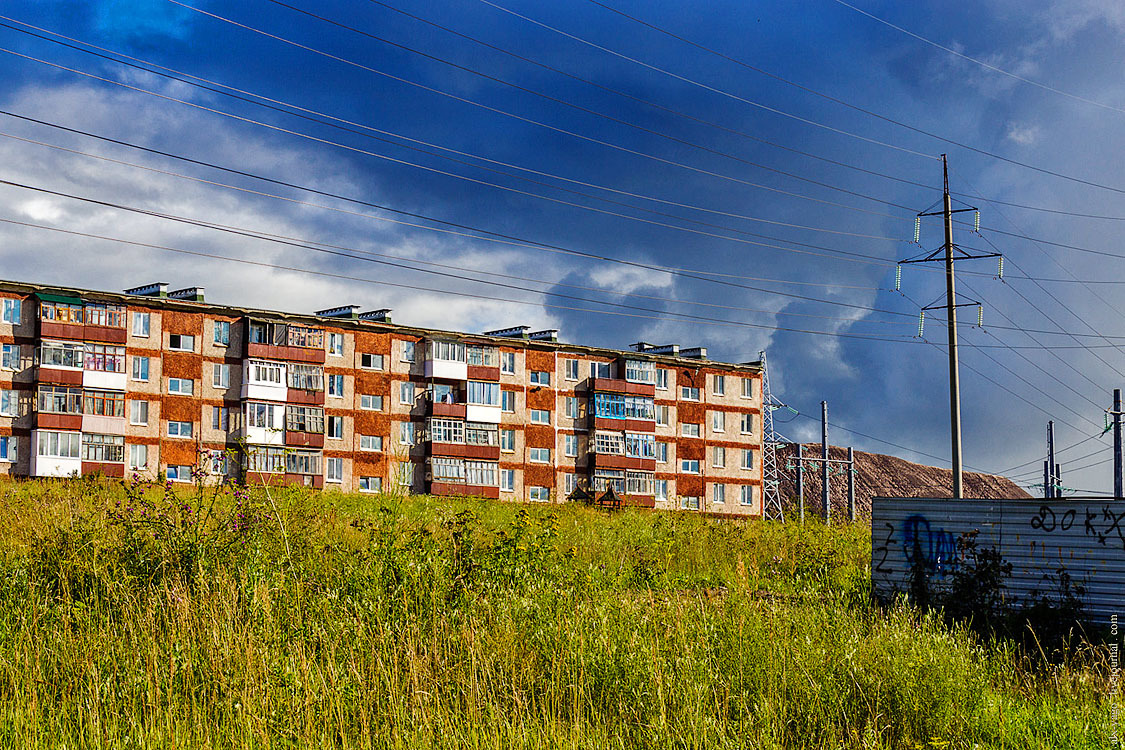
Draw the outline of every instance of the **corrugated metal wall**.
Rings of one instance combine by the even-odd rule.
[[[876,596],[887,597],[898,591],[909,592],[916,548],[929,574],[930,590],[941,590],[959,563],[956,553],[960,534],[978,529],[978,549],[993,547],[1014,567],[1003,592],[1007,603],[1018,606],[1033,598],[1036,592],[1051,599],[1057,598],[1060,571],[1066,571],[1075,583],[1086,588],[1082,598],[1091,621],[1107,625],[1112,614],[1125,614],[1125,501],[1096,497],[1053,500],[966,500],[875,497],[872,504],[872,581]]]

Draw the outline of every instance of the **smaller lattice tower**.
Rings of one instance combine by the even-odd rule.
[[[770,384],[766,355],[764,351],[759,353],[762,370],[762,409],[763,431],[763,516],[767,519],[784,521],[784,514],[780,493],[780,475],[777,454],[778,446],[787,441],[775,431],[773,413],[776,408],[787,408],[773,396]]]

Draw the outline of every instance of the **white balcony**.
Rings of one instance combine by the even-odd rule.
[[[127,384],[127,377],[126,373],[108,372],[93,370],[84,370],[82,383],[85,388],[104,390],[113,390],[122,391],[126,390]]]
[[[485,423],[498,424],[501,420],[502,411],[500,406],[491,406],[468,404],[466,408],[465,420],[472,422],[480,422]]]
[[[116,435],[126,435],[126,419],[123,417],[115,417],[84,414],[82,420],[82,431],[88,433]]]
[[[463,381],[467,379],[467,364],[462,361],[455,361],[436,359],[426,359],[424,365],[424,373],[426,377],[457,380]]]
[[[287,395],[288,389],[286,383],[266,383],[244,382],[241,389],[241,398],[249,400],[260,401],[283,402],[287,401]]]

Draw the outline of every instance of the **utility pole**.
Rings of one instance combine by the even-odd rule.
[[[1058,483],[1058,465],[1055,461],[1053,425],[1053,421],[1048,421],[1047,430],[1048,466],[1052,469],[1047,497],[1054,498],[1058,496],[1058,491],[1057,487]]]
[[[1043,475],[1044,479],[1043,483],[1044,491],[1044,499],[1050,499],[1052,496],[1052,488],[1050,462],[1049,460],[1045,460],[1043,466]]]
[[[828,409],[826,401],[822,401],[822,465],[821,469],[822,483],[822,504],[825,523],[830,525],[831,519],[830,490],[829,483],[830,471],[828,437]]]
[[[1122,460],[1121,407],[1121,388],[1113,390],[1113,409],[1112,413],[1113,419],[1114,459],[1114,498],[1123,498],[1123,469]]]
[[[804,478],[803,443],[797,443],[797,474],[796,481],[798,498],[799,516],[799,521],[803,524],[805,517]]]
[[[848,473],[847,488],[849,521],[853,523],[856,519],[855,477],[855,466],[854,449],[850,445],[848,448],[848,462],[847,466]]]
[[[942,211],[925,211],[918,214],[915,241],[917,241],[921,218],[927,216],[942,216],[944,223],[944,243],[941,248],[927,254],[899,262],[901,263],[944,262],[946,282],[945,305],[932,305],[922,308],[922,321],[926,310],[944,307],[946,311],[948,340],[952,487],[952,495],[955,500],[963,497],[963,475],[961,419],[956,308],[969,305],[980,306],[980,302],[958,303],[956,299],[954,260],[990,257],[1001,257],[999,253],[970,254],[954,244],[952,214],[970,211],[977,212],[979,226],[979,212],[975,207],[953,208],[949,188],[948,165],[947,156],[942,153],[943,177]]]
[[[765,351],[761,351],[759,355],[762,375],[762,404],[761,411],[762,417],[763,487],[763,516],[768,519],[784,521],[784,513],[780,492],[780,474],[777,455],[777,448],[784,440],[775,429],[774,410],[779,408],[792,409],[776,399],[772,393]]]

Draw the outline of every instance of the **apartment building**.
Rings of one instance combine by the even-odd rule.
[[[560,503],[579,487],[599,493],[611,488],[633,505],[761,516],[761,369],[759,363],[729,364],[707,360],[705,350],[639,343],[624,351],[560,343],[554,331],[533,332],[522,326],[477,335],[393,324],[389,310],[365,311],[346,305],[304,316],[206,303],[202,287],[170,291],[163,282],[116,293],[0,281],[0,476],[55,477],[98,473],[110,477],[162,475],[174,482],[192,481],[192,469],[204,470],[207,482],[234,479],[376,493],[397,485],[412,492]]]

